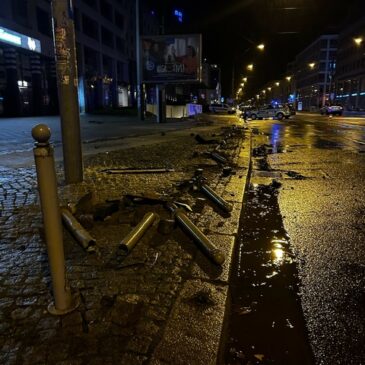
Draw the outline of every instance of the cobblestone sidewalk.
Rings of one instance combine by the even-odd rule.
[[[89,230],[96,239],[98,248],[95,254],[86,253],[65,230],[64,239],[68,278],[71,286],[81,298],[81,306],[71,314],[60,317],[51,316],[46,309],[52,299],[51,284],[37,192],[35,169],[0,169],[0,364],[7,364],[193,364],[216,364],[227,296],[229,271],[234,242],[237,232],[250,158],[250,139],[248,130],[234,129],[227,125],[223,130],[212,126],[213,138],[221,139],[223,133],[230,135],[222,152],[227,158],[236,173],[226,177],[222,176],[222,166],[203,154],[213,147],[197,143],[191,130],[178,140],[95,155],[85,161],[85,182],[75,185],[59,186],[60,203],[75,202],[87,192],[93,191],[98,202],[121,199],[123,195],[150,192],[168,195],[180,194],[179,199],[191,205],[193,209],[189,216],[226,255],[226,260],[221,268],[212,264],[180,229],[176,228],[169,234],[160,234],[155,223],[129,255],[123,254],[117,245],[147,210],[157,212],[161,219],[171,217],[162,205],[126,207],[102,221],[94,222]],[[197,192],[178,192],[176,184],[190,178],[198,167],[203,168],[208,184],[233,205],[233,211],[228,217]],[[164,167],[176,170],[165,174],[111,175],[101,172],[104,168],[137,167],[141,168]]]

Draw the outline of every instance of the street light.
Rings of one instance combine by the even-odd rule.
[[[275,85],[278,86],[280,85],[280,82],[275,82]]]
[[[242,81],[246,83],[247,81],[247,77],[243,77],[242,80]]]
[[[257,45],[257,47],[260,51],[264,51],[265,46],[262,42],[261,44]]]
[[[353,40],[357,47],[361,46],[362,42],[363,42],[363,38],[361,37],[357,37],[353,39]]]
[[[315,65],[315,63],[313,62],[309,63],[308,65],[310,69],[314,69]]]
[[[253,69],[254,65],[252,64],[248,64],[246,68],[247,68],[248,71],[253,71]]]
[[[292,77],[293,76],[286,76],[286,79],[289,83],[291,81]]]

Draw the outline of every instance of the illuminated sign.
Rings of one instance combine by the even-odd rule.
[[[41,45],[40,41],[36,39],[16,32],[3,27],[0,27],[0,42],[2,42],[13,45],[32,51],[41,53]]]
[[[201,36],[198,34],[192,34],[188,35],[175,35],[153,36],[141,37],[141,54],[142,76],[144,82],[159,83],[166,83],[195,82],[200,81],[201,77]]]
[[[178,10],[174,10],[174,14],[178,19],[178,20],[181,24],[183,21],[183,15],[182,11]]]

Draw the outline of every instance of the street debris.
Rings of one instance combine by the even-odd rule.
[[[168,208],[173,214],[178,224],[193,241],[196,242],[206,256],[217,265],[222,265],[225,260],[225,255],[209,240],[199,228],[195,225],[191,221],[180,208],[173,204],[168,204]]]
[[[227,202],[222,198],[212,189],[206,184],[203,182],[207,179],[203,176],[203,169],[197,169],[194,176],[189,182],[190,186],[194,189],[195,188],[202,192],[205,195],[216,204],[219,208],[228,213],[232,211],[232,205]]]
[[[65,208],[61,208],[61,212],[62,220],[65,226],[70,232],[76,240],[83,248],[89,252],[95,252],[95,247],[96,241],[85,229],[77,220],[70,211],[69,209]]]
[[[146,214],[141,222],[120,242],[119,247],[123,250],[128,253],[132,250],[148,229],[154,222],[158,217],[159,216],[155,213],[151,212]]]
[[[296,180],[302,180],[306,179],[306,177],[294,171],[287,171],[286,174],[290,177]]]
[[[215,144],[219,143],[219,141],[215,139],[207,139],[198,134],[196,135],[195,136],[195,140],[200,144]]]
[[[228,160],[226,158],[219,154],[215,152],[207,152],[208,157],[209,156],[214,160],[220,163],[224,164],[228,163]]]
[[[109,169],[105,169],[100,171],[102,172],[110,174],[144,174],[161,173],[165,173],[174,172],[175,170],[176,169],[168,168],[148,168],[144,169],[136,168],[120,168],[122,169],[115,168],[111,168]]]
[[[169,219],[161,219],[159,222],[157,230],[158,230],[158,232],[164,235],[167,235],[172,233],[172,232],[175,228],[175,220]]]
[[[196,305],[203,307],[211,307],[215,305],[215,303],[212,297],[213,297],[212,292],[210,289],[203,289],[196,292],[191,298],[190,296],[189,300]]]

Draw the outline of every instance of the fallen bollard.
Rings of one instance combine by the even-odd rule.
[[[215,152],[210,152],[209,154],[212,159],[223,164],[229,163],[228,162],[228,160],[226,158],[219,154]]]
[[[176,220],[178,224],[185,232],[191,238],[195,241],[207,256],[211,260],[216,264],[221,265],[225,262],[225,257],[223,253],[217,248],[215,246],[193,222],[189,219],[185,213],[174,204],[167,204],[167,208],[173,213]]]
[[[146,214],[145,215],[140,223],[121,241],[119,245],[121,249],[122,249],[128,253],[132,250],[147,230],[154,222],[158,217],[159,216],[155,213],[151,212]]]
[[[140,169],[130,168],[127,168],[123,169],[107,169],[100,171],[110,174],[139,174],[158,173],[165,173],[172,172],[176,171],[174,169],[162,168],[156,168]]]
[[[63,222],[66,227],[71,233],[82,247],[89,252],[95,252],[95,247],[96,241],[85,229],[72,214],[69,209],[65,208],[61,208],[61,214]]]
[[[202,182],[199,186],[201,191],[209,198],[220,208],[224,211],[228,213],[232,211],[232,205],[227,202],[222,198],[212,189],[207,185],[203,183]]]
[[[71,312],[77,308],[79,304],[78,298],[72,296],[70,288],[67,283],[64,257],[63,238],[62,225],[57,192],[57,181],[54,162],[54,151],[49,142],[51,134],[49,127],[43,124],[39,124],[32,129],[32,135],[36,142],[33,150],[35,159],[39,194],[43,218],[46,242],[51,275],[54,298],[54,303],[50,303],[48,307],[49,314],[58,315],[62,315]]]
[[[198,169],[195,171],[194,182],[202,192],[224,211],[228,213],[232,211],[232,205],[227,202],[222,198],[212,189],[207,185],[204,182],[205,178],[203,176],[203,169]]]

